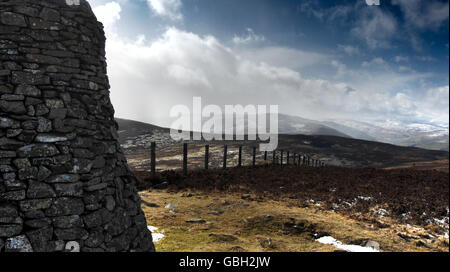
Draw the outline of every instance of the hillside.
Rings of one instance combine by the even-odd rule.
[[[300,251],[317,252],[342,250],[359,251],[372,250],[367,246],[371,240],[384,252],[427,251],[448,251],[449,182],[447,173],[406,169],[388,170],[364,169],[353,169],[334,167],[314,168],[298,167],[263,166],[254,168],[250,167],[205,171],[192,171],[185,177],[180,173],[168,171],[152,180],[148,172],[137,172],[144,210],[150,225],[158,228],[158,236],[163,238],[155,243],[158,251],[218,251],[223,252],[250,251],[271,252]],[[151,189],[151,186],[164,181],[169,184],[167,189]],[[335,238],[343,244],[328,245],[320,242]]]
[[[448,152],[422,149],[418,148],[397,146],[389,144],[335,136],[287,135],[279,135],[279,150],[283,150],[310,155],[315,159],[320,159],[330,165],[353,167],[372,167],[381,168],[398,166],[410,163],[448,160]],[[181,167],[182,144],[170,138],[169,130],[148,124],[134,121],[118,119],[119,127],[119,139],[130,165],[137,169],[150,169],[149,155],[151,142],[157,142],[157,166],[158,170],[176,169]],[[253,142],[213,141],[209,142],[211,155],[211,167],[222,167],[223,147],[225,143],[229,146],[229,166],[237,165],[237,149],[239,145],[243,145],[243,164],[251,164],[251,147],[257,143]],[[205,142],[200,141],[196,142],[191,141],[189,145],[189,167],[197,168],[203,166]],[[258,164],[264,163],[263,153],[257,152],[257,158]],[[271,153],[267,159],[271,161]]]

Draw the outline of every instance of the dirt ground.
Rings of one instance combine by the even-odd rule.
[[[142,205],[150,225],[158,228],[157,232],[164,235],[163,239],[155,243],[158,251],[195,251],[199,252],[222,251],[336,251],[336,247],[317,242],[318,237],[331,236],[345,244],[363,245],[370,241],[379,243],[381,251],[449,251],[448,236],[448,206],[449,190],[448,173],[406,169],[387,170],[375,169],[350,169],[334,167],[316,168],[268,166],[254,168],[235,168],[227,170],[201,171],[190,172],[187,178],[176,172],[166,172],[151,180],[148,172],[139,172]],[[152,189],[150,185],[162,184],[169,187],[161,190]]]

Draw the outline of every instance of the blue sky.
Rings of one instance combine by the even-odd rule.
[[[400,124],[423,123],[448,127],[449,59],[449,6],[448,1],[430,0],[401,0],[381,1],[381,6],[368,6],[364,0],[332,1],[252,0],[89,0],[98,18],[104,23],[107,37],[108,70],[112,86],[111,93],[117,116],[169,126],[168,114],[171,107],[177,104],[191,105],[192,96],[202,96],[206,103],[222,104],[280,104],[280,112],[314,119],[356,119],[360,121],[377,121],[396,122]]]

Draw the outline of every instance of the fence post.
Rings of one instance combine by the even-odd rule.
[[[238,167],[241,167],[242,165],[242,146],[239,146],[238,162]]]
[[[267,161],[267,157],[268,153],[266,150],[264,153],[264,160]]]
[[[187,168],[188,152],[188,145],[189,144],[185,143],[183,145],[183,171],[184,175],[187,175]]]
[[[290,153],[291,152],[287,151],[287,165],[291,164],[290,163]]]
[[[205,148],[205,169],[208,170],[209,166],[209,145],[206,145]]]
[[[254,168],[256,165],[256,147],[253,147],[253,157],[252,164]]]
[[[224,145],[224,149],[223,162],[223,169],[226,169],[227,167],[227,145]]]
[[[274,150],[273,153],[272,164],[275,164],[276,162],[276,150]]]
[[[280,158],[280,162],[281,166],[283,166],[283,162],[284,152],[285,151],[281,150]]]
[[[152,177],[155,177],[156,173],[156,157],[155,152],[156,148],[156,144],[157,143],[153,142],[151,144],[151,173]]]

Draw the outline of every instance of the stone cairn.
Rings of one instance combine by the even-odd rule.
[[[110,100],[105,55],[105,37],[102,24],[98,22],[86,0],[0,0],[0,252],[32,252],[75,251],[89,252],[114,251],[154,251],[151,234],[140,206],[140,198],[134,186],[136,179],[128,167],[123,153],[118,143],[117,124],[114,119],[114,110]]]

